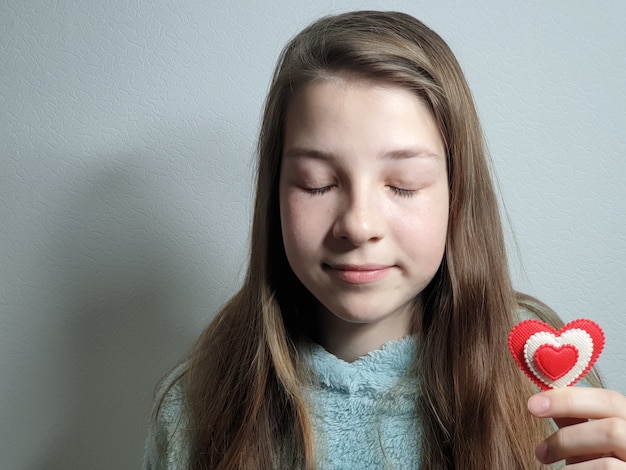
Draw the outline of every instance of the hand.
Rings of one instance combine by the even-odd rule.
[[[538,445],[535,452],[538,460],[546,465],[565,459],[567,468],[572,470],[595,469],[626,469],[626,397],[618,392],[606,389],[579,387],[567,387],[538,393],[528,400],[528,409],[534,416],[544,418],[553,418],[560,429]]]

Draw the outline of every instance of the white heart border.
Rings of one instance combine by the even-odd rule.
[[[558,388],[567,386],[578,379],[583,373],[588,366],[592,358],[594,345],[593,340],[586,330],[575,328],[564,331],[559,337],[550,332],[542,331],[538,332],[530,336],[526,341],[524,347],[524,357],[527,365],[533,374],[542,382],[552,388]],[[578,351],[578,358],[574,366],[562,377],[554,381],[542,373],[536,366],[534,361],[534,357],[539,347],[546,344],[558,347],[565,345],[573,345]]]

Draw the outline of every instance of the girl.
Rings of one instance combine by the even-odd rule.
[[[444,41],[416,19],[402,13],[356,12],[320,19],[292,39],[281,55],[266,102],[259,142],[258,174],[249,269],[243,286],[202,334],[189,357],[165,380],[157,399],[144,468],[240,469],[325,468],[529,469],[566,459],[571,468],[626,468],[626,398],[616,392],[590,388],[568,388],[537,394],[507,353],[506,339],[511,327],[523,317],[552,315],[541,304],[513,291],[507,269],[501,224],[476,110],[460,67]]]

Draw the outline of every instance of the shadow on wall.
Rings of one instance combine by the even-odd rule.
[[[58,376],[64,396],[49,397],[51,407],[59,407],[62,420],[55,429],[50,431],[51,441],[29,467],[41,470],[139,468],[153,394],[157,380],[174,364],[197,334],[184,319],[194,309],[185,290],[191,283],[189,261],[195,257],[190,247],[177,243],[176,233],[184,229],[167,184],[169,175],[148,172],[146,163],[136,158],[116,158],[83,184],[71,196],[50,249],[55,259],[52,283],[59,292],[58,311],[49,312],[60,321],[54,354],[58,354]]]

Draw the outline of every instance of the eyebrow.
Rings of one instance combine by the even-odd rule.
[[[401,160],[415,158],[443,158],[443,156],[424,149],[416,148],[408,148],[404,149],[393,150],[380,155],[378,158],[382,160]],[[300,147],[295,147],[287,150],[283,154],[285,158],[304,157],[326,161],[331,161],[337,158],[334,153]]]

